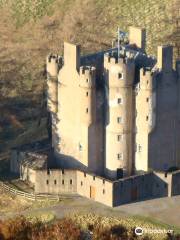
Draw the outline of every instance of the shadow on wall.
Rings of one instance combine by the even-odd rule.
[[[78,159],[74,158],[71,156],[62,154],[55,152],[54,151],[54,155],[57,167],[64,169],[73,169],[71,168],[78,170],[84,171],[86,172],[88,171],[88,167],[81,163],[80,163]]]

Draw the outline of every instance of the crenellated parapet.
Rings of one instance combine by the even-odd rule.
[[[155,89],[155,83],[156,85],[154,73],[150,70],[152,69],[145,68],[141,68],[143,69],[140,69],[140,89],[149,90],[151,90]]]
[[[104,60],[105,78],[106,84],[110,85],[108,86],[111,87],[125,87],[132,86],[134,81],[134,73],[135,67],[134,60],[125,56],[121,56],[118,58],[114,52],[114,54],[110,53],[108,53],[104,55]],[[107,77],[108,79],[108,84],[107,82]],[[107,75],[108,73],[108,77]]]
[[[57,77],[59,71],[62,66],[62,57],[58,55],[53,54],[49,54],[46,59],[46,68],[47,74],[51,77]]]
[[[96,68],[91,66],[81,66],[79,70],[80,82],[79,86],[85,88],[95,88],[96,71]]]

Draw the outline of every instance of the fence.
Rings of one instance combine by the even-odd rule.
[[[21,191],[18,190],[13,188],[14,187],[11,187],[1,181],[0,182],[0,187],[11,194],[18,196],[24,197],[24,198],[35,201],[36,200],[42,201],[44,200],[59,201],[65,199],[70,199],[75,196],[72,195],[70,196],[64,195],[58,195],[42,194],[28,193]]]

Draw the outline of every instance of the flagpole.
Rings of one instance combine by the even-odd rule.
[[[119,32],[120,30],[118,26],[118,57],[119,59],[120,47],[120,39]]]

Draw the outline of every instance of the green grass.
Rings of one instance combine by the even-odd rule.
[[[180,227],[164,223],[158,220],[151,217],[147,217],[139,215],[134,215],[132,218],[136,220],[140,220],[140,221],[152,224],[155,226],[156,226],[162,229],[173,230],[174,230],[175,234],[180,234]]]

